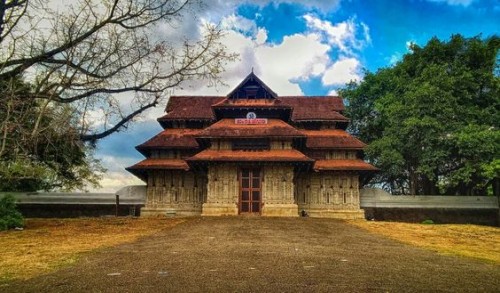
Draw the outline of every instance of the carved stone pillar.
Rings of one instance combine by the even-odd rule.
[[[238,215],[237,201],[238,195],[236,193],[238,189],[237,172],[237,167],[229,164],[220,164],[216,165],[212,165],[208,167],[207,201],[203,205],[202,212],[202,216]]]
[[[263,169],[264,178],[262,196],[262,216],[279,216],[294,217],[298,216],[298,207],[294,200],[293,166],[265,166]]]

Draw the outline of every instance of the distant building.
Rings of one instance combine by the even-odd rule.
[[[345,131],[349,121],[343,114],[344,106],[341,97],[280,97],[251,72],[228,96],[171,96],[166,109],[166,115],[157,119],[165,130],[135,148],[147,158],[126,169],[147,183],[147,203],[141,211],[141,215],[228,215],[251,214],[266,216],[296,216],[306,214],[313,217],[362,218],[364,214],[359,205],[359,195],[360,181],[377,169],[362,160],[362,150],[366,145]]]

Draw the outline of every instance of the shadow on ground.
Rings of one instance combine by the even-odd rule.
[[[135,242],[85,255],[76,265],[53,273],[21,282],[10,283],[0,289],[7,292],[238,292],[380,292],[419,292],[426,291],[461,292],[465,291],[497,292],[500,288],[500,266],[471,259],[443,255],[402,244],[364,231],[337,220],[302,218],[223,217],[219,218],[193,218],[173,228]]]

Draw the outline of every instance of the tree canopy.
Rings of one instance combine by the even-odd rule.
[[[413,44],[401,61],[391,67],[381,69],[374,73],[367,71],[362,82],[350,82],[340,93],[348,102],[347,112],[351,120],[350,131],[369,144],[366,150],[367,158],[382,170],[370,183],[385,188],[395,194],[423,194],[430,195],[441,194],[474,195],[498,194],[500,170],[500,134],[498,129],[500,121],[500,69],[499,59],[500,39],[497,35],[486,39],[480,37],[468,38],[454,34],[448,42],[433,38],[423,47]]]
[[[191,21],[200,5],[198,0],[79,0],[56,7],[53,1],[29,0],[0,0],[0,85],[2,92],[0,103],[0,181],[10,182],[8,189],[31,189],[61,187],[81,187],[84,181],[97,182],[91,172],[98,170],[89,152],[96,141],[124,128],[144,111],[164,101],[170,92],[183,86],[188,82],[202,79],[213,85],[221,82],[220,75],[226,63],[235,59],[220,41],[223,32],[215,27],[208,25],[200,29],[200,35],[191,39],[164,36],[162,28],[173,26],[182,21]],[[37,184],[29,185],[28,181],[33,179]]]
[[[92,158],[92,147],[80,141],[73,109],[68,105],[45,105],[45,110],[39,100],[30,98],[32,88],[18,79],[12,79],[10,84],[0,84],[0,91],[11,93],[0,99],[0,120],[3,126],[0,135],[0,191],[29,191],[58,188],[67,189],[84,189],[86,185],[97,186],[102,169],[97,161]],[[38,124],[38,134],[33,134],[34,124]],[[42,117],[38,114],[43,111]]]

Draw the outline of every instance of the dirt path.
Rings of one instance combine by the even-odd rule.
[[[85,256],[74,266],[23,282],[12,283],[0,290],[8,292],[313,292],[412,292],[416,291],[471,292],[498,292],[500,288],[500,266],[464,258],[445,256],[398,243],[364,231],[337,220],[301,218],[280,219],[253,217],[233,217],[229,218],[195,218],[177,226],[137,242],[99,251]]]

